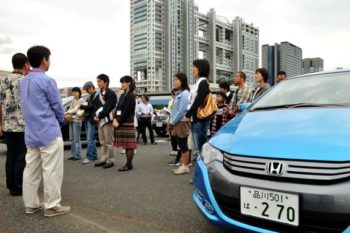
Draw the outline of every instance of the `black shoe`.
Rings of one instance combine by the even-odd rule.
[[[180,161],[179,161],[175,159],[175,160],[169,162],[168,165],[171,166],[180,166],[181,165]]]
[[[114,166],[114,163],[109,161],[108,162],[107,161],[103,167],[105,169],[106,169],[110,168]]]
[[[70,158],[67,159],[69,160],[73,160],[73,162],[75,158],[74,157],[70,157]]]
[[[147,142],[142,143],[145,145],[147,145]]]
[[[133,169],[133,165],[126,165],[121,168],[117,170],[120,172],[128,171]]]
[[[11,196],[22,196],[22,191],[12,190],[9,191],[9,192]]]
[[[78,161],[82,159],[80,158],[74,158],[71,160],[76,161]]]
[[[157,143],[155,142],[150,143],[153,145],[157,145]]]
[[[94,166],[97,167],[101,167],[105,165],[106,163],[106,161],[102,161],[95,163]]]

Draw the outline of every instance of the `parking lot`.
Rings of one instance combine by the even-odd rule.
[[[110,169],[95,168],[92,164],[83,165],[78,162],[69,161],[65,160],[65,166],[63,189],[63,204],[71,205],[73,210],[70,214],[50,219],[43,218],[43,212],[30,216],[25,215],[22,198],[9,196],[5,183],[5,157],[6,150],[5,145],[0,144],[0,233],[20,233],[24,232],[37,233],[51,232],[60,233],[71,233],[76,232],[93,233],[132,232],[136,233],[147,232],[161,232],[180,233],[184,232],[219,233],[225,233],[229,232],[210,225],[200,214],[192,201],[191,197],[193,186],[188,183],[193,175],[176,176],[172,174],[172,168],[167,165],[168,161],[172,159],[169,155],[170,143],[166,138],[157,138],[158,145],[139,145],[135,159],[134,170],[126,173],[119,173],[116,169],[124,164],[124,156],[120,154],[120,150],[117,151],[117,166]],[[65,159],[69,157],[69,149],[65,149]],[[82,154],[85,155],[85,148]]]

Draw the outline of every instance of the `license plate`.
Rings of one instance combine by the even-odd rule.
[[[299,226],[299,196],[294,194],[280,192],[274,191],[255,188],[245,187],[240,187],[241,207],[241,212],[242,214],[256,217],[295,226]]]
[[[161,122],[156,122],[156,127],[163,127],[163,123]]]

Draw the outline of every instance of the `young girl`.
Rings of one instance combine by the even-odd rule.
[[[227,95],[223,92],[219,92],[216,96],[218,110],[214,116],[213,117],[211,124],[211,136],[216,132],[224,125],[227,123],[228,119],[228,114],[229,108],[226,102]]]

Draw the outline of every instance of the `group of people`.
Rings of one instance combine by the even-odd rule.
[[[61,200],[61,189],[63,178],[63,170],[64,148],[60,126],[64,123],[64,112],[61,97],[59,93],[56,81],[45,73],[50,68],[50,57],[51,53],[49,49],[43,46],[33,46],[27,52],[27,56],[21,53],[15,54],[12,58],[12,64],[14,69],[12,73],[0,79],[0,100],[1,104],[0,119],[0,133],[5,135],[7,146],[6,173],[6,183],[11,195],[16,196],[23,195],[26,214],[33,214],[44,209],[44,217],[52,217],[70,212],[70,206],[63,206],[60,204]],[[42,177],[44,181],[44,203],[40,202],[38,192]]]
[[[241,71],[236,73],[233,78],[233,82],[237,89],[232,93],[230,89],[230,82],[224,81],[219,84],[219,91],[216,95],[217,112],[207,119],[199,119],[196,115],[198,108],[204,104],[210,92],[208,82],[210,64],[205,60],[197,60],[193,62],[192,74],[195,78],[196,82],[189,93],[186,74],[180,73],[175,76],[175,87],[171,93],[172,98],[169,102],[168,107],[172,112],[171,119],[169,125],[172,149],[170,156],[176,156],[176,158],[168,163],[170,166],[179,166],[179,168],[174,170],[174,174],[184,174],[189,173],[189,165],[191,165],[191,149],[188,148],[188,144],[192,146],[192,136],[187,138],[180,136],[173,132],[174,125],[178,124],[185,131],[184,123],[190,121],[189,118],[192,118],[191,122],[192,127],[189,131],[188,135],[193,134],[194,150],[196,156],[198,154],[202,146],[208,138],[212,136],[230,120],[236,116],[239,112],[241,104],[255,101],[271,88],[271,84],[267,83],[268,79],[268,71],[264,68],[257,69],[255,73],[255,79],[257,83],[257,88],[253,90],[246,82],[246,74]],[[277,73],[277,83],[286,79],[286,74],[283,70]]]
[[[94,137],[96,128],[98,129],[99,141],[101,145],[101,159],[94,165],[98,167],[109,168],[114,166],[114,147],[125,148],[126,164],[118,171],[128,171],[134,168],[132,162],[136,146],[135,120],[136,109],[135,81],[129,76],[125,76],[120,79],[121,86],[124,92],[117,100],[117,96],[109,87],[110,80],[106,74],[97,75],[97,82],[100,92],[96,92],[92,81],[85,83],[83,88],[89,95],[88,102],[81,98],[82,94],[80,88],[72,88],[72,94],[74,98],[68,110],[65,112],[62,105],[62,100],[55,80],[46,74],[50,66],[50,50],[43,46],[33,46],[28,50],[27,56],[21,53],[13,54],[12,61],[14,72],[0,79],[0,134],[5,136],[7,147],[6,172],[6,182],[10,195],[17,196],[23,195],[26,214],[33,214],[44,209],[44,217],[52,217],[70,212],[70,206],[61,206],[61,190],[63,178],[64,147],[61,128],[65,122],[69,122],[70,139],[72,143],[70,160],[81,160],[81,151],[80,136],[83,119],[85,120],[88,141],[87,156],[83,162],[87,163],[97,160],[97,150]],[[44,203],[39,201],[38,192],[42,177],[44,181]],[[139,115],[143,116],[144,112],[140,109]]]
[[[130,146],[135,147],[136,150],[135,142],[130,142],[129,137],[134,136],[125,134],[117,136],[116,132],[112,126],[113,120],[118,118],[112,115],[119,114],[118,105],[125,109],[124,113],[129,115],[128,121],[133,117],[134,124],[133,125],[137,133],[136,142],[142,133],[143,144],[147,146],[147,138],[146,129],[149,130],[150,141],[152,145],[156,145],[155,139],[151,122],[154,111],[153,107],[149,102],[149,97],[146,95],[140,95],[141,102],[135,94],[126,96],[122,95],[118,99],[114,92],[108,88],[109,80],[108,76],[102,74],[97,77],[97,81],[100,92],[96,92],[95,87],[91,81],[85,83],[83,88],[89,96],[86,102],[82,97],[82,93],[79,87],[72,88],[72,93],[73,99],[68,109],[65,113],[65,120],[69,125],[69,134],[71,145],[71,157],[67,159],[75,161],[81,160],[82,149],[80,136],[83,122],[85,122],[87,145],[86,157],[81,164],[88,164],[98,159],[95,137],[97,127],[98,130],[99,140],[102,146],[102,152],[101,161],[95,164],[96,167],[110,168],[114,166],[114,152],[112,144],[117,148],[117,144],[114,140],[123,136],[126,143],[133,145],[127,145],[120,152],[132,156],[128,150]],[[126,76],[120,79],[123,93],[133,92],[135,88],[135,84],[133,80],[130,76]],[[135,104],[131,105],[128,104],[124,105],[125,98],[130,101],[129,96],[136,97],[134,100]],[[135,107],[134,112],[130,112],[132,107]],[[124,117],[118,120],[124,122]],[[126,130],[135,130],[133,129],[123,129]],[[129,122],[124,124],[131,124]]]
[[[146,127],[149,131],[151,144],[156,144],[151,124],[151,118],[154,111],[146,95],[141,95],[141,103],[134,92],[136,87],[135,82],[131,76],[124,76],[119,79],[123,93],[118,99],[115,92],[109,88],[110,80],[106,74],[97,75],[96,81],[100,92],[96,91],[92,81],[84,83],[83,89],[89,96],[87,100],[82,99],[81,89],[77,87],[72,89],[73,100],[68,110],[64,111],[60,94],[55,80],[45,73],[49,70],[51,53],[49,49],[43,46],[33,46],[27,52],[27,56],[21,53],[15,54],[12,58],[13,72],[0,80],[0,134],[5,136],[7,145],[6,176],[6,181],[10,194],[14,196],[23,195],[26,214],[33,214],[44,209],[44,217],[52,217],[70,212],[71,208],[60,204],[63,175],[64,148],[61,127],[65,122],[69,122],[69,129],[70,139],[72,143],[70,160],[81,160],[81,150],[80,135],[83,122],[85,122],[86,132],[88,142],[86,159],[82,163],[86,164],[98,159],[95,137],[97,128],[101,152],[100,160],[94,163],[95,167],[111,168],[115,164],[114,159],[115,147],[125,150],[126,164],[117,170],[122,172],[133,170],[133,159],[137,145],[138,134],[142,133],[143,142],[147,145]],[[187,74],[177,73],[174,78],[175,87],[172,92],[173,100],[170,106],[172,112],[168,127],[172,138],[173,154],[178,157],[170,165],[180,165],[173,172],[177,175],[190,173],[191,153],[198,155],[203,145],[208,140],[208,133],[213,134],[238,113],[240,104],[258,99],[269,87],[267,80],[267,72],[264,68],[256,70],[256,80],[259,84],[258,88],[253,92],[245,82],[247,76],[242,72],[235,73],[234,83],[238,88],[234,93],[230,93],[230,86],[227,82],[220,84],[220,92],[216,98],[218,109],[215,114],[205,118],[201,117],[197,114],[211,94],[209,86],[210,63],[204,59],[193,60],[192,73],[195,79],[195,84],[189,89]],[[38,191],[42,177],[44,181],[44,203],[39,202]]]

